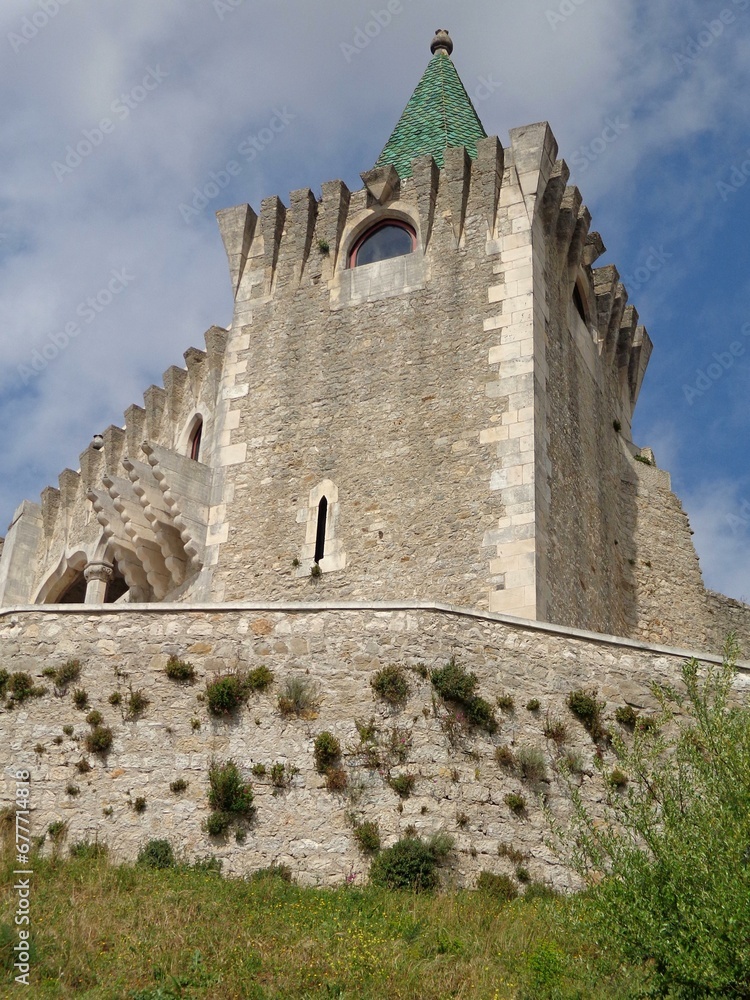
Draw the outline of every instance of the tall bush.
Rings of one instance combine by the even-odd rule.
[[[730,695],[736,672],[737,642],[731,635],[725,647],[723,666],[703,669],[694,658],[682,668],[685,698],[670,690],[654,689],[662,707],[657,728],[635,729],[631,743],[616,734],[612,742],[619,766],[631,777],[626,792],[610,792],[608,823],[596,823],[572,787],[575,809],[574,827],[561,837],[567,859],[589,882],[599,883],[587,898],[583,909],[592,935],[602,947],[613,946],[628,961],[647,964],[653,980],[651,995],[674,998],[750,996],[750,723],[750,708],[731,704]]]

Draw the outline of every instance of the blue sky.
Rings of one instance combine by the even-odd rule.
[[[338,178],[357,189],[360,172],[372,166],[429,59],[429,43],[436,27],[448,27],[455,41],[454,61],[487,130],[506,143],[509,128],[547,119],[609,251],[598,263],[615,263],[656,346],[635,415],[635,443],[653,448],[689,514],[706,583],[732,596],[750,598],[750,279],[746,239],[750,228],[750,131],[747,126],[750,67],[750,0],[651,0],[451,0],[93,0],[3,0],[0,21],[2,103],[0,213],[0,532],[23,498],[35,499],[65,466],[74,468],[93,433],[122,422],[122,412],[192,345],[202,347],[205,329],[231,320],[231,296],[225,258],[214,217],[216,209],[277,194],[288,203],[288,191]]]

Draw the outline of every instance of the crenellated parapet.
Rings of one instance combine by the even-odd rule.
[[[151,385],[144,393],[143,406],[134,404],[126,410],[123,427],[110,426],[81,453],[79,470],[66,469],[60,474],[58,486],[44,489],[40,505],[24,504],[16,514],[0,559],[0,605],[52,602],[83,599],[84,592],[100,601],[108,578],[100,572],[86,574],[87,566],[110,567],[109,579],[121,579],[131,601],[162,600],[189,582],[202,569],[214,464],[221,432],[215,421],[227,342],[227,330],[214,326],[205,334],[206,350],[191,348],[185,352],[185,369],[173,365],[163,374],[163,386]],[[154,469],[149,458],[157,452],[165,469],[183,469],[182,478],[171,476],[171,492],[165,492],[161,467]],[[200,455],[190,458],[198,432]],[[201,484],[197,504],[192,479]],[[179,492],[184,485],[187,493],[184,499]]]

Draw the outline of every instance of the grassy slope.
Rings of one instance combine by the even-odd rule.
[[[12,865],[3,861],[0,919],[0,993],[1,997],[155,999],[178,997],[258,1000],[337,997],[364,1000],[435,1000],[452,997],[476,1000],[522,997],[529,1000],[626,997],[631,974],[613,980],[604,960],[588,948],[573,916],[577,903],[567,900],[502,903],[485,894],[466,892],[422,897],[373,889],[306,890],[271,877],[245,883],[195,871],[156,871],[84,860],[57,862],[37,860],[34,866],[32,911],[35,945],[33,986],[29,992],[14,984],[8,956],[16,937],[11,925],[14,903]]]

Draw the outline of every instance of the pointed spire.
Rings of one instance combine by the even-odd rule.
[[[453,48],[453,43],[446,29],[438,29],[430,46],[433,56],[375,166],[392,164],[402,178],[411,176],[411,161],[418,156],[432,155],[440,167],[444,166],[444,150],[448,147],[465,146],[471,158],[476,158],[476,142],[487,134],[450,58]]]

